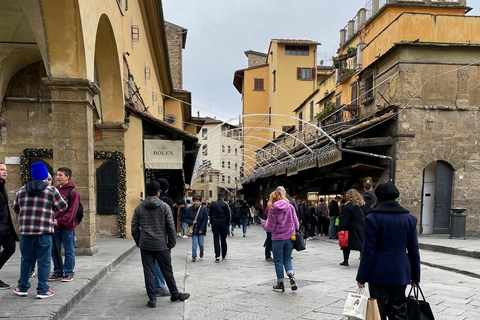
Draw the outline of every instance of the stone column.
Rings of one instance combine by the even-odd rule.
[[[81,201],[84,207],[84,218],[81,224],[76,228],[76,254],[92,255],[98,252],[96,244],[95,211],[95,200],[94,187],[95,183],[94,156],[94,138],[93,117],[94,107],[92,102],[95,95],[99,93],[98,86],[85,79],[73,79],[43,78],[44,83],[51,89],[51,102],[53,126],[52,136],[53,152],[53,166],[55,170],[61,166],[69,167],[72,171],[72,179],[81,197]]]

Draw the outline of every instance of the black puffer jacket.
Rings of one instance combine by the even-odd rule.
[[[169,249],[175,247],[176,243],[175,229],[173,217],[170,207],[156,196],[152,196],[147,198],[134,210],[134,214],[132,220],[132,236],[140,249],[151,251],[164,251]]]
[[[220,199],[219,200],[212,202],[210,208],[210,217],[211,225],[216,227],[218,226],[219,227],[228,226],[231,220],[231,215],[229,205],[224,201]]]

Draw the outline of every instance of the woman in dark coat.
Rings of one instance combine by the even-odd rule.
[[[356,277],[357,283],[360,288],[365,287],[365,282],[369,282],[369,290],[371,298],[376,298],[382,320],[386,320],[387,315],[391,319],[400,319],[395,316],[396,306],[402,303],[405,299],[405,290],[408,283],[415,287],[420,281],[420,259],[416,227],[418,219],[394,200],[400,196],[398,190],[393,184],[385,183],[378,186],[375,191],[377,198],[377,203],[365,219],[365,236],[361,262]]]
[[[344,261],[339,264],[343,266],[349,266],[348,259],[349,259],[350,251],[353,250],[362,252],[363,241],[364,237],[364,217],[362,209],[365,203],[361,195],[354,189],[349,189],[346,194],[347,201],[340,214],[340,218],[339,231],[349,231],[348,240],[348,246],[340,248],[343,250]]]
[[[240,211],[240,221],[243,228],[243,237],[247,236],[246,235],[248,225],[248,221],[250,212],[250,209],[246,200],[244,200],[243,199],[242,204],[239,209]]]

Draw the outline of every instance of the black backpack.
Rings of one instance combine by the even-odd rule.
[[[76,214],[77,225],[80,224],[83,219],[84,215],[84,210],[83,206],[81,202],[79,202],[79,203]],[[70,205],[70,196],[73,191],[77,189],[73,188],[69,191],[68,196],[68,202]]]

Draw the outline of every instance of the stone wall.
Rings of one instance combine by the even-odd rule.
[[[168,22],[165,22],[170,64],[170,69],[172,78],[173,86],[174,90],[183,90],[183,73],[182,58],[183,38],[184,34],[187,30],[183,28]]]

